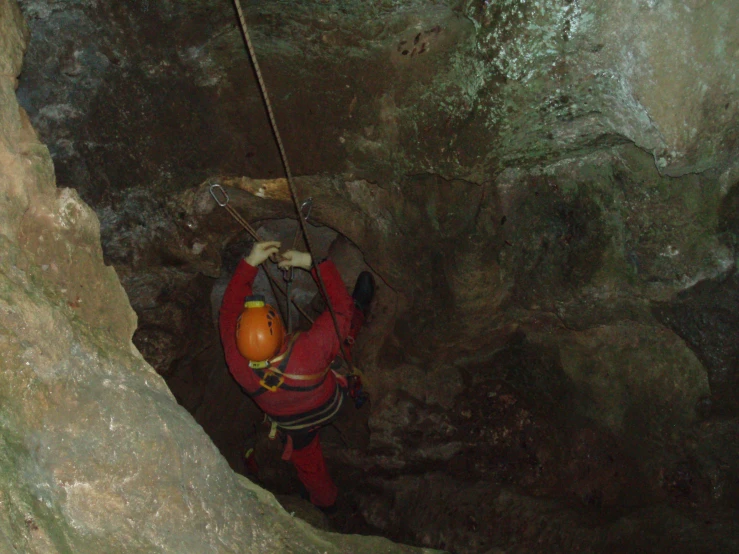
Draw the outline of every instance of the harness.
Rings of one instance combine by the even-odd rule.
[[[251,368],[260,379],[259,388],[254,391],[246,391],[253,398],[269,392],[274,393],[281,389],[286,391],[305,392],[317,389],[323,384],[332,365],[317,373],[305,375],[294,374],[285,372],[291,356],[293,348],[300,333],[298,332],[291,337],[287,348],[283,353],[268,361],[265,368]],[[326,402],[320,406],[306,413],[290,416],[283,416],[265,415],[271,422],[270,438],[274,438],[278,427],[288,431],[295,431],[317,427],[330,421],[339,411],[343,404],[344,391],[337,387],[334,395]],[[285,384],[285,378],[300,381],[318,381],[304,386]]]
[[[338,413],[342,407],[345,396],[344,390],[339,387],[336,387],[334,394],[326,403],[308,412],[299,415],[289,416],[268,416],[272,426],[270,433],[270,438],[278,427],[287,431],[298,431],[306,429],[312,429],[330,422]]]
[[[330,368],[330,366],[320,372],[307,375],[285,373],[293,348],[300,332],[296,332],[291,338],[285,351],[281,354],[267,361],[264,368],[252,368],[254,372],[260,379],[259,384],[261,387],[254,391],[246,391],[252,397],[258,396],[267,392],[275,392],[279,389],[290,391],[309,391],[318,388],[323,382]],[[313,385],[299,387],[283,383],[286,378],[299,381],[310,381],[321,380]]]

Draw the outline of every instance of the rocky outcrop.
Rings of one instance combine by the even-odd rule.
[[[0,267],[0,391],[2,410],[2,433],[0,437],[0,548],[6,552],[317,552],[421,552],[376,538],[342,536],[319,532],[285,512],[272,496],[231,471],[222,456],[189,414],[177,404],[160,376],[144,361],[130,341],[137,321],[113,269],[103,263],[97,215],[71,189],[56,189],[50,154],[37,138],[15,97],[14,86],[29,33],[13,0],[0,0],[0,148],[0,192],[3,198]]]
[[[395,3],[339,3],[331,1],[285,8],[284,1],[247,5],[247,16],[295,174],[346,172],[387,185],[406,175],[426,172],[483,183],[501,168],[555,160],[630,141],[651,154],[662,174],[679,175],[719,167],[735,153],[736,85],[734,78],[737,6],[730,0],[716,2],[667,0],[620,3],[559,0],[485,2],[416,0],[398,9]],[[142,184],[187,184],[203,178],[211,171],[263,177],[279,176],[281,170],[231,5],[200,0],[185,4],[121,3],[112,11],[77,3],[65,6],[46,0],[23,0],[22,5],[37,38],[20,96],[52,148],[63,185],[75,183],[91,199],[101,195],[99,182],[111,192]],[[165,140],[170,132],[178,141]]]

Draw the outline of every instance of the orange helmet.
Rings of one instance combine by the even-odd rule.
[[[264,362],[275,356],[283,345],[285,334],[284,326],[279,315],[273,307],[265,303],[265,296],[255,295],[246,298],[244,308],[237,321],[236,332],[236,341],[239,352],[250,361],[250,367],[263,367]]]

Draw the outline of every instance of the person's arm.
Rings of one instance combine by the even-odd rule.
[[[271,255],[277,252],[280,242],[262,242],[255,244],[250,253],[246,258],[240,261],[225,291],[220,310],[219,319],[220,335],[227,361],[242,358],[236,344],[236,326],[238,318],[243,310],[245,297],[252,295],[252,286],[258,272],[257,266],[265,261]],[[229,367],[237,380],[241,382],[238,374],[238,367]]]
[[[325,369],[337,355],[341,353],[339,340],[330,311],[327,307],[324,311],[315,321],[309,330],[300,337],[307,343],[312,351],[315,362],[310,369],[314,372]],[[327,260],[320,264],[318,268],[325,284],[327,294],[335,313],[341,341],[345,340],[349,332],[354,311],[354,303],[344,283],[338,270],[332,261]],[[311,272],[317,281],[317,271],[315,267]]]
[[[330,311],[326,309],[315,321],[310,330],[301,334],[295,346],[295,350],[300,351],[301,367],[295,369],[295,373],[306,374],[313,374],[325,369],[328,365],[340,352],[340,344]],[[349,332],[354,309],[353,301],[334,263],[328,260],[320,264],[319,269],[325,285],[327,294],[335,313],[342,343]],[[296,251],[287,251],[282,256],[282,261],[277,265],[284,270],[293,267],[300,267],[307,270],[312,268],[312,260],[310,254]],[[314,279],[318,280],[317,268],[313,268],[312,272]]]
[[[236,345],[236,328],[237,320],[244,307],[244,299],[252,293],[252,286],[258,272],[258,268],[248,264],[245,260],[241,260],[238,265],[226,289],[220,309],[219,320],[220,334],[227,360],[229,359],[229,354],[238,352]]]

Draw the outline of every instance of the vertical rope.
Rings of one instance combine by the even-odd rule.
[[[344,347],[336,315],[326,289],[320,270],[316,264],[306,222],[303,220],[297,195],[286,153],[281,139],[268,94],[251,40],[249,35],[240,0],[234,0],[246,46],[252,63],[254,67],[260,89],[268,115],[273,133],[277,143],[292,199],[300,226],[318,278],[318,282],[331,316],[341,352],[343,358],[349,363]]]
[[[279,309],[282,316],[282,309],[276,291],[281,292],[286,298],[286,303],[288,315],[290,308],[290,302],[293,302],[295,306],[304,317],[312,324],[313,320],[299,305],[297,302],[291,300],[289,296],[289,289],[286,291],[282,289],[273,276],[269,272],[267,264],[263,263],[263,267]],[[263,240],[258,234],[256,230],[229,204],[227,203],[223,205],[226,210],[252,237],[255,241],[260,242]]]

